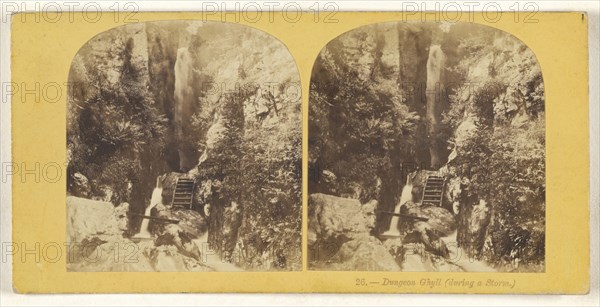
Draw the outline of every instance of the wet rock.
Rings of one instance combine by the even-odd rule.
[[[450,212],[444,208],[439,207],[431,205],[413,205],[408,208],[408,214],[421,217],[428,218],[427,225],[428,223],[429,228],[438,232],[443,236],[447,236],[456,230],[456,221],[454,215]]]
[[[202,236],[207,230],[207,222],[204,216],[195,210],[187,210],[183,209],[175,210],[169,210],[162,206],[157,206],[157,211],[156,216],[162,218],[180,221],[176,224],[171,224],[159,221],[154,221],[151,228],[155,234],[160,234],[168,230],[172,225],[176,225],[180,230],[188,234],[191,238],[196,239]]]
[[[201,260],[201,253],[199,248],[193,240],[192,236],[187,232],[183,231],[178,225],[171,224],[167,226],[166,225],[164,233],[157,237],[155,241],[155,246],[167,246],[171,245],[176,247],[179,253],[188,257],[193,258],[197,260]]]
[[[223,118],[219,116],[217,120],[210,127],[207,132],[206,137],[206,145],[207,151],[213,150],[218,143],[222,142],[224,136],[228,129],[225,127]]]
[[[388,239],[383,242],[384,246],[392,256],[398,265],[402,265],[403,260],[404,256],[404,251],[402,241],[400,238],[395,238],[391,239]]]
[[[71,190],[73,195],[83,197],[89,197],[91,192],[91,189],[89,181],[87,177],[80,173],[75,173],[73,176],[73,185],[70,190]]]
[[[116,216],[119,227],[119,229],[123,231],[124,232],[128,230],[129,224],[129,220],[128,216],[130,207],[129,203],[125,202],[123,202],[118,206],[114,208],[115,216]]]
[[[208,216],[207,212],[209,208],[206,208],[209,204],[211,198],[216,187],[213,187],[215,180],[207,179],[197,181],[193,196],[193,209],[199,212],[202,212],[204,216]],[[203,167],[201,165],[197,167]]]

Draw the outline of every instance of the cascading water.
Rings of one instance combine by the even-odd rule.
[[[174,102],[174,118],[175,134],[179,145],[178,150],[180,162],[180,171],[187,171],[197,163],[193,156],[185,146],[183,141],[187,125],[189,125],[190,119],[194,111],[194,106],[195,100],[192,85],[192,58],[187,47],[178,48],[176,62],[174,67],[175,79]]]
[[[149,216],[151,215],[151,210],[159,204],[162,203],[162,193],[163,189],[160,181],[161,177],[157,177],[157,184],[152,193],[150,204],[146,209],[144,215]],[[149,218],[143,218],[139,233],[134,236],[137,238],[152,238],[148,228],[149,224]]]
[[[441,90],[442,86],[440,82],[443,68],[445,64],[445,56],[440,44],[433,44],[430,46],[426,69],[427,67],[426,102],[427,110],[426,114],[428,125],[428,134],[430,138],[434,138],[438,134],[440,115],[440,108],[438,102],[441,96]],[[444,162],[441,155],[441,149],[435,140],[430,140],[430,146],[431,166],[435,168],[440,166]]]
[[[413,187],[410,176],[407,176],[407,180],[405,185],[402,190],[400,201],[398,203],[395,208],[394,213],[399,214],[401,210],[401,206],[405,204],[408,201],[412,199],[412,189]],[[400,216],[394,215],[391,220],[390,225],[387,231],[382,235],[387,236],[401,236],[400,231],[398,227],[398,224],[400,220]]]
[[[430,46],[427,64],[427,82],[426,89],[428,93],[434,93],[439,84],[441,77],[441,72],[443,67],[445,63],[445,56],[442,49],[440,45],[435,44]]]

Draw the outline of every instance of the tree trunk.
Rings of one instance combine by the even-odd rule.
[[[458,217],[457,242],[458,246],[462,248],[466,252],[466,256],[477,258],[481,257],[486,236],[488,232],[487,231],[491,218],[488,205],[481,205],[477,196],[463,197],[461,202]]]
[[[222,250],[223,234],[223,224],[224,206],[224,202],[220,199],[211,202],[210,212],[210,216],[208,218],[208,242],[210,249],[220,252]]]

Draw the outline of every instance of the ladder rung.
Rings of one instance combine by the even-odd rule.
[[[187,208],[191,207],[193,200],[193,191],[195,187],[195,180],[188,178],[178,178],[175,188],[172,200],[172,205],[174,206]]]

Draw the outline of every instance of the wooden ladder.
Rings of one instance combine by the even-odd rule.
[[[428,203],[441,207],[442,205],[443,193],[445,185],[445,180],[443,177],[435,175],[428,175],[423,191],[422,204]]]
[[[173,196],[172,207],[183,207],[188,209],[192,209],[193,192],[195,187],[195,180],[188,178],[178,178]]]

